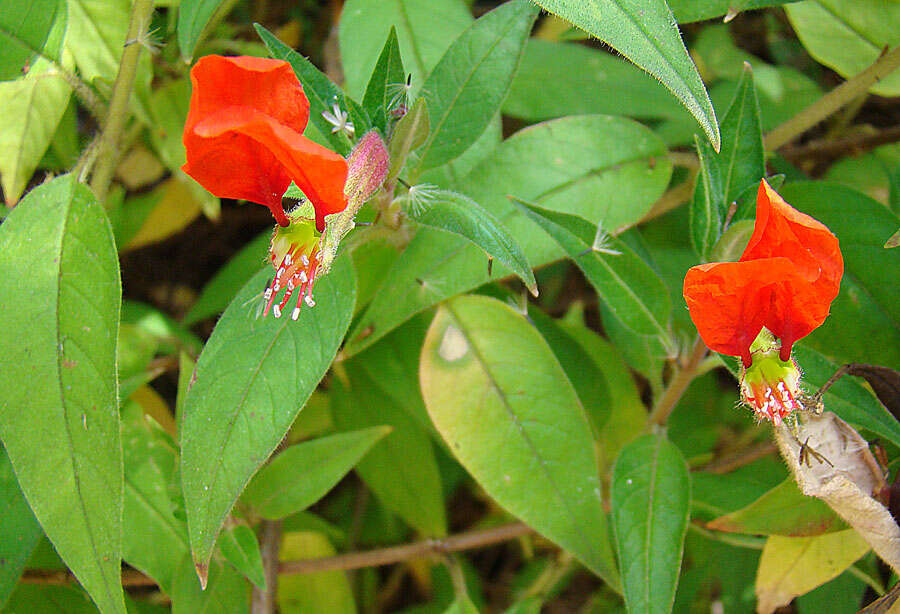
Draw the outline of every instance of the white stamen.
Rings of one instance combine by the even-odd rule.
[[[281,309],[279,305],[274,305],[273,308],[273,313],[276,319],[281,317]]]
[[[295,286],[293,279],[290,279],[287,283],[286,287],[287,287],[288,290],[292,290],[296,287]]]
[[[304,254],[300,257],[302,265],[304,266],[308,266],[309,265],[309,261],[308,257]]]
[[[286,268],[290,266],[292,261],[291,255],[289,252],[284,258],[283,264]]]
[[[292,313],[291,317],[294,321],[298,320],[300,313],[300,307],[295,307]]]
[[[271,298],[272,292],[272,288],[270,287],[265,290],[264,295],[264,299],[267,300]]]
[[[299,279],[301,283],[305,283],[308,281],[308,277],[306,272],[304,271],[300,271],[299,275]]]
[[[307,295],[304,300],[305,303],[310,307],[314,307],[316,303],[311,295]]]
[[[275,284],[274,282],[272,290],[275,292],[277,292],[280,288],[281,287],[279,282],[276,278]]]

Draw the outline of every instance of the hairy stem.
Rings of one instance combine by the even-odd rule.
[[[254,586],[252,594],[251,609],[251,614],[273,614],[276,610],[276,601],[279,560],[278,562],[281,537],[281,521],[263,520],[260,549],[266,585],[265,591]]]
[[[659,425],[665,424],[669,416],[688,387],[698,373],[699,367],[707,353],[707,348],[699,336],[684,366],[679,369],[669,383],[650,414],[649,423]]]
[[[129,101],[133,87],[140,53],[143,45],[141,41],[147,31],[153,9],[153,0],[134,0],[126,45],[122,55],[117,76],[113,88],[107,115],[103,128],[97,151],[98,164],[92,178],[90,186],[100,203],[105,200],[119,156],[119,143],[124,127],[129,115]]]

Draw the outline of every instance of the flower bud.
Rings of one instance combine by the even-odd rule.
[[[375,131],[371,131],[362,137],[348,158],[348,174],[344,191],[348,201],[360,205],[371,197],[382,184],[387,174],[390,162],[386,146],[380,135]]]

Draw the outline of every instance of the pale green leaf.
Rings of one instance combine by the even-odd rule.
[[[1,0],[0,5],[0,61],[0,81],[13,79],[22,75],[23,71],[36,55],[42,51],[55,21],[59,15],[65,11],[65,7],[61,0],[35,0],[28,2],[17,0]]]

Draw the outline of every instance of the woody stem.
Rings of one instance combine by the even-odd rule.
[[[119,156],[119,144],[123,129],[129,115],[129,101],[134,83],[138,61],[142,46],[142,39],[150,22],[153,6],[153,0],[134,0],[130,25],[117,76],[114,83],[108,111],[98,146],[97,153],[98,164],[92,178],[90,186],[99,201],[104,202]]]
[[[694,378],[698,375],[700,366],[707,353],[707,348],[699,336],[684,366],[678,370],[667,386],[651,412],[649,419],[649,424],[663,425]]]

